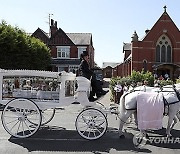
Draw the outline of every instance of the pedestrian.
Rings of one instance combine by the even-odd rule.
[[[167,72],[164,76],[167,81],[169,78],[169,74]]]
[[[154,80],[154,87],[159,87],[160,85],[160,80],[158,79],[156,80]]]
[[[129,92],[128,91],[128,87],[126,82],[125,81],[123,88],[123,93]]]
[[[123,89],[119,81],[118,81],[114,88],[115,92],[115,103],[118,104],[120,103],[120,97],[121,97],[123,93]]]
[[[161,75],[160,74],[159,80],[164,80],[163,76]]]
[[[144,80],[143,85],[143,91],[146,92],[146,88],[148,85],[148,80]]]

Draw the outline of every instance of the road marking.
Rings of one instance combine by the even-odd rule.
[[[50,139],[42,138],[25,138],[25,140],[37,140],[50,141],[87,141],[89,140],[81,139],[56,139],[48,138]],[[22,138],[16,138],[12,137],[11,140],[18,140]],[[7,139],[7,138],[6,137],[6,139]],[[23,139],[24,139],[24,138],[23,137]]]

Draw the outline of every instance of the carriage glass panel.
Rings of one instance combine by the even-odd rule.
[[[2,91],[2,95],[3,99],[18,98],[41,99],[39,100],[54,100],[59,99],[59,86],[57,80],[57,78],[48,77],[30,76],[4,76],[3,78]]]

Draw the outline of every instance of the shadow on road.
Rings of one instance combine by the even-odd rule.
[[[150,134],[149,138],[150,138],[148,142],[147,143],[147,144],[152,145],[158,147],[173,149],[180,149],[180,131],[175,129],[174,128],[171,132],[172,136],[171,138],[168,138],[164,135],[166,134],[166,130],[164,127],[163,129],[154,131],[150,131],[149,134]]]
[[[157,130],[151,130],[147,131],[148,136],[149,138],[146,143],[146,145],[151,145],[157,147],[172,149],[180,149],[180,131],[175,129],[171,130],[172,137],[171,138],[167,138],[166,135],[166,130],[164,127],[163,129]],[[128,127],[128,129],[132,129],[138,132],[139,132],[136,127]]]
[[[128,136],[132,136],[131,138],[121,139],[119,139],[118,134],[118,132],[113,128],[108,128],[108,130],[106,134],[101,138],[100,139],[91,141],[81,138],[77,132],[78,131],[72,130],[66,130],[65,128],[59,127],[44,127],[44,128],[40,130],[33,136],[29,138],[23,139],[19,139],[12,137],[9,140],[10,142],[21,146],[25,148],[29,151],[51,151],[78,152],[92,152],[98,154],[96,153],[103,152],[108,152],[112,149],[114,149],[118,151],[134,151],[138,152],[140,151],[144,153],[151,153],[151,151],[147,149],[136,149],[133,144],[132,139],[133,135],[129,133]]]

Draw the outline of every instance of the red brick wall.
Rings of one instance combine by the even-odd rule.
[[[51,54],[52,58],[57,58],[57,48],[54,46],[52,46],[51,49]]]
[[[78,50],[76,46],[71,46],[70,49],[70,58],[77,58],[78,56]]]

